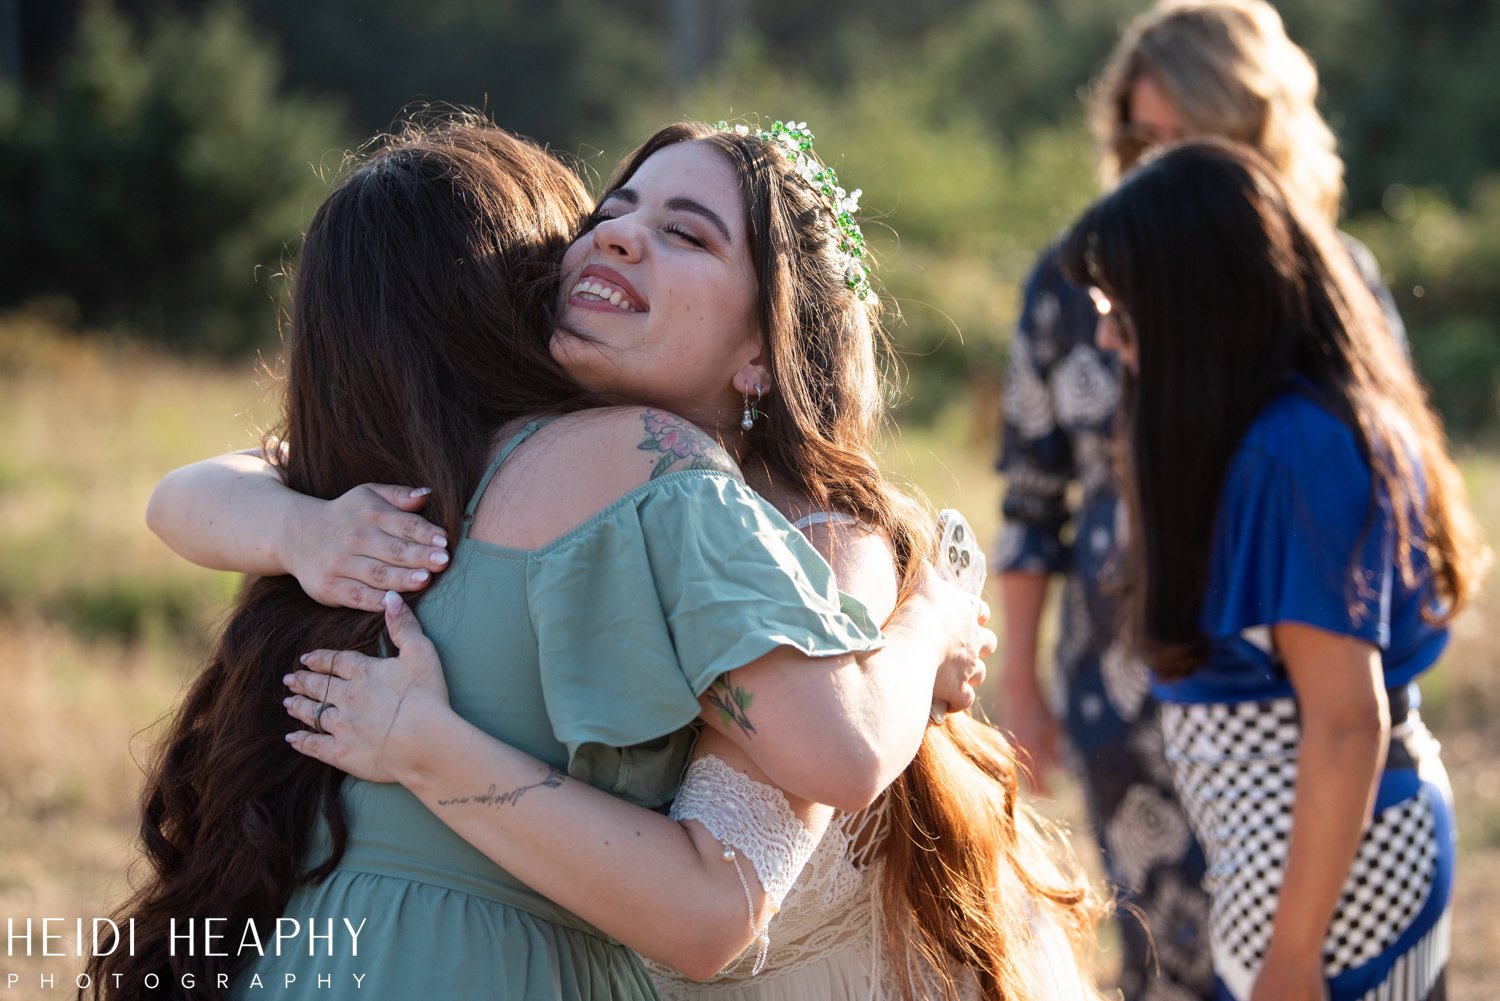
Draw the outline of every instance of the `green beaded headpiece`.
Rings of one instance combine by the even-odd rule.
[[[769,130],[751,128],[743,124],[730,125],[721,119],[715,128],[741,135],[754,135],[780,152],[798,174],[821,196],[840,234],[839,250],[845,258],[845,282],[858,298],[874,307],[879,301],[869,282],[868,256],[863,235],[853,215],[858,211],[861,188],[848,192],[840,186],[835,171],[822,163],[812,149],[814,136],[805,123],[775,121]]]

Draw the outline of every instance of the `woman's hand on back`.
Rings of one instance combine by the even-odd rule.
[[[284,701],[288,713],[311,729],[290,733],[286,739],[298,751],[359,778],[376,782],[404,782],[424,766],[423,754],[431,745],[430,736],[446,722],[459,720],[451,708],[439,656],[408,606],[392,591],[382,596],[388,630],[399,651],[398,657],[376,658],[353,651],[316,650],[303,656],[304,668],[283,679],[293,694]]]
[[[386,591],[413,592],[426,588],[433,574],[445,568],[449,561],[447,533],[417,514],[429,498],[425,488],[365,483],[329,501],[309,497],[298,503],[287,529],[285,564],[307,594],[324,605],[381,611]]]

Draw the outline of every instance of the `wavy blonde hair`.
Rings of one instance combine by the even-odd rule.
[[[1141,77],[1151,77],[1162,89],[1191,135],[1221,137],[1258,149],[1278,170],[1293,193],[1331,222],[1336,221],[1342,200],[1344,166],[1333,133],[1317,109],[1318,75],[1308,54],[1287,36],[1280,14],[1266,0],[1162,0],[1130,24],[1093,89],[1090,105],[1091,126],[1101,147],[1100,178],[1110,188],[1141,154],[1130,142],[1129,94]]]

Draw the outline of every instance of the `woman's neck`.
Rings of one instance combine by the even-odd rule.
[[[816,509],[811,501],[797,489],[783,483],[771,475],[763,466],[752,463],[749,468],[742,467],[747,485],[773,506],[789,521],[793,521],[812,513]]]

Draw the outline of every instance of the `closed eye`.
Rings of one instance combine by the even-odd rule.
[[[680,224],[674,223],[666,226],[665,231],[683,240],[693,246],[701,248],[706,246],[705,241],[698,237],[694,232]]]

